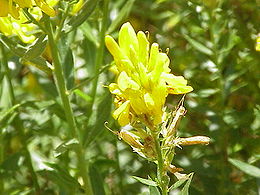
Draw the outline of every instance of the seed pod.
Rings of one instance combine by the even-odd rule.
[[[123,130],[119,132],[118,135],[118,136],[131,146],[135,148],[139,148],[139,149],[143,148],[143,146],[139,141],[140,138],[134,134],[129,131],[125,130]]]
[[[177,145],[193,145],[197,144],[208,145],[210,141],[210,138],[205,136],[192,136],[194,137],[182,138],[178,138],[174,141],[176,144]]]

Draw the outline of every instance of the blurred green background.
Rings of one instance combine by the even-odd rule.
[[[211,143],[207,146],[187,146],[182,149],[177,149],[173,164],[184,169],[184,173],[195,172],[190,188],[190,194],[222,195],[226,194],[239,195],[256,195],[260,193],[260,53],[255,50],[256,38],[260,30],[260,0],[253,0],[160,0],[110,0],[106,32],[116,38],[120,25],[129,20],[136,30],[149,31],[150,42],[158,42],[164,52],[168,47],[172,72],[176,75],[183,75],[195,90],[186,96],[185,106],[188,111],[179,128],[179,136],[205,135],[211,137]],[[43,194],[81,194],[78,188],[80,180],[75,179],[78,173],[75,154],[66,149],[73,147],[73,140],[65,147],[57,147],[66,140],[68,134],[67,125],[54,83],[53,78],[42,71],[25,63],[6,48],[2,49],[9,62],[10,72],[7,74],[3,65],[0,70],[0,120],[1,140],[0,163],[1,189],[3,194],[33,194],[32,187],[36,176]],[[154,178],[156,169],[155,165],[146,161],[133,152],[129,146],[121,141],[103,126],[106,120],[110,127],[117,131],[119,127],[111,116],[113,100],[106,86],[114,80],[114,74],[108,71],[108,66],[113,59],[106,49],[101,56],[99,48],[100,40],[105,37],[99,37],[103,13],[103,1],[93,0],[91,9],[88,10],[89,15],[82,24],[60,40],[59,47],[68,89],[71,93],[71,99],[78,126],[80,128],[86,149],[86,157],[90,163],[90,173],[96,195],[108,194],[124,195],[148,194],[148,188],[131,177],[133,175],[145,178],[149,175]],[[92,81],[96,78],[95,63],[99,63],[100,67],[97,94],[93,105]],[[15,107],[10,108],[12,95],[6,78],[9,73],[13,83],[16,100]],[[174,109],[181,96],[168,96],[167,106]],[[36,175],[31,174],[28,153],[32,160]],[[177,189],[170,194],[178,194]],[[177,179],[171,176],[173,183]],[[16,38],[11,39],[18,42]]]

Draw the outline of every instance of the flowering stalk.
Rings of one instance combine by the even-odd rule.
[[[110,92],[116,96],[114,101],[116,109],[113,113],[113,117],[118,121],[120,126],[131,125],[133,130],[122,130],[118,132],[112,131],[116,134],[133,148],[133,150],[146,159],[157,164],[157,184],[160,188],[163,195],[168,194],[169,178],[166,171],[172,172],[178,179],[187,175],[177,173],[183,170],[171,164],[174,156],[174,148],[182,145],[205,144],[209,144],[209,137],[199,136],[187,138],[178,138],[176,134],[179,122],[186,112],[183,106],[183,99],[180,103],[175,112],[168,113],[165,107],[166,97],[170,94],[185,94],[193,90],[192,87],[187,85],[187,81],[181,76],[176,76],[170,73],[169,65],[170,61],[166,53],[161,52],[157,43],[150,44],[144,32],[140,31],[136,34],[130,23],[124,23],[119,32],[119,45],[111,36],[107,35],[105,40],[107,48],[113,56],[115,61],[114,71],[117,75],[117,82],[109,85]]]
[[[46,24],[50,47],[53,60],[54,70],[54,74],[56,81],[56,86],[58,90],[62,102],[69,128],[71,132],[71,136],[72,138],[76,138],[79,142],[78,146],[74,148],[78,158],[78,164],[80,172],[81,175],[84,183],[84,187],[85,193],[87,195],[91,195],[93,194],[88,172],[88,167],[87,169],[88,163],[85,159],[84,148],[80,137],[80,133],[76,125],[75,120],[69,98],[68,96],[69,94],[66,88],[64,74],[63,76],[61,61],[60,63],[59,55],[56,43],[55,44],[54,34],[53,30],[51,26],[50,21],[46,21]]]

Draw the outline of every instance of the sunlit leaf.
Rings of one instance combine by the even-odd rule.
[[[149,179],[145,179],[140,177],[134,176],[132,176],[133,178],[142,183],[149,186],[155,186],[155,187],[159,185],[154,181]]]
[[[242,171],[247,174],[254,177],[260,178],[260,169],[257,167],[244,162],[236,159],[229,158],[228,160],[231,164],[235,166]]]

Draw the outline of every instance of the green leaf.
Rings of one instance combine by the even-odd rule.
[[[82,24],[80,29],[82,30],[87,39],[93,43],[94,43],[95,46],[99,46],[97,45],[99,44],[97,39],[93,32],[93,31],[89,23],[87,22],[86,22]]]
[[[99,1],[100,0],[89,0],[85,2],[82,8],[78,14],[69,21],[68,26],[65,30],[65,33],[67,33],[74,30],[79,26],[86,21],[86,20],[91,14],[94,10],[96,6]]]
[[[259,168],[244,162],[242,162],[242,161],[230,158],[229,157],[228,161],[242,171],[247,174],[254,177],[260,178],[260,170]]]
[[[78,140],[74,138],[64,142],[57,147],[54,151],[54,156],[57,157],[69,150],[73,149],[74,148],[79,144],[79,141]]]
[[[71,176],[65,167],[61,167],[60,165],[46,162],[46,166],[50,167],[50,170],[39,171],[40,174],[44,176],[45,176],[54,183],[58,185],[61,189],[66,189],[66,191],[70,191],[73,189],[80,188],[80,185],[76,179]]]
[[[203,90],[199,90],[197,93],[200,97],[205,98],[206,98],[217,93],[218,91],[219,93],[219,89],[201,89]]]
[[[189,174],[189,179],[188,180],[179,194],[180,195],[188,195],[189,194],[189,190],[188,192],[190,184],[194,173],[190,173],[192,174]]]
[[[184,183],[186,183],[184,182],[188,180],[188,177],[187,179],[185,178],[186,179],[181,179],[176,182],[170,187],[169,191],[174,190],[172,189],[177,189],[179,187]]]
[[[21,104],[17,104],[13,106],[7,110],[0,112],[0,124],[4,121],[8,119],[6,118],[9,118],[11,114],[13,114],[16,110],[18,108],[22,105]]]
[[[74,84],[74,63],[72,51],[69,47],[66,53],[65,57],[63,61],[63,70],[65,78],[67,89],[69,89],[73,88]]]
[[[213,55],[213,52],[208,48],[201,43],[193,39],[187,35],[184,35],[184,38],[196,49],[201,52],[210,56]]]
[[[14,171],[18,170],[20,166],[19,165],[19,161],[22,156],[22,153],[20,152],[16,152],[18,153],[15,153],[9,156],[4,160],[0,166],[0,169],[2,169],[6,171]]]
[[[104,185],[103,178],[100,173],[98,168],[96,168],[94,164],[92,165],[91,165],[89,169],[89,173],[91,180],[92,187],[93,191],[94,194],[99,195],[105,195]]]
[[[23,57],[24,58],[28,60],[31,60],[35,58],[40,56],[43,52],[46,47],[47,42],[47,38],[46,35],[42,35],[33,43],[32,44],[25,53]]]
[[[25,55],[27,51],[27,49],[19,44],[13,41],[7,37],[2,35],[0,35],[0,41],[12,52],[19,57],[21,57],[23,60],[31,62],[30,65],[31,65],[39,69],[49,75],[53,74],[52,73],[52,71],[48,66],[47,62],[41,57],[36,57],[32,59],[27,59]]]
[[[86,94],[82,91],[79,89],[75,89],[73,92],[77,95],[84,99],[86,102],[91,102],[92,98],[92,97]]]
[[[127,18],[130,12],[135,1],[136,0],[128,0],[123,7],[114,21],[112,22],[107,31],[107,34],[109,34],[115,30],[118,26],[119,25]]]
[[[98,104],[98,106],[97,110],[95,114],[95,118],[93,120],[93,126],[90,130],[86,136],[87,136],[87,138],[85,144],[87,145],[94,141],[97,136],[101,134],[104,130],[105,129],[104,124],[108,119],[111,115],[111,109],[112,99],[110,93],[107,92],[106,91],[101,100]]]
[[[150,195],[160,195],[160,192],[158,188],[154,186],[149,186],[149,189]]]
[[[133,178],[142,183],[149,186],[154,186],[154,187],[158,186],[156,182],[152,180],[141,178],[136,176],[132,176]]]

